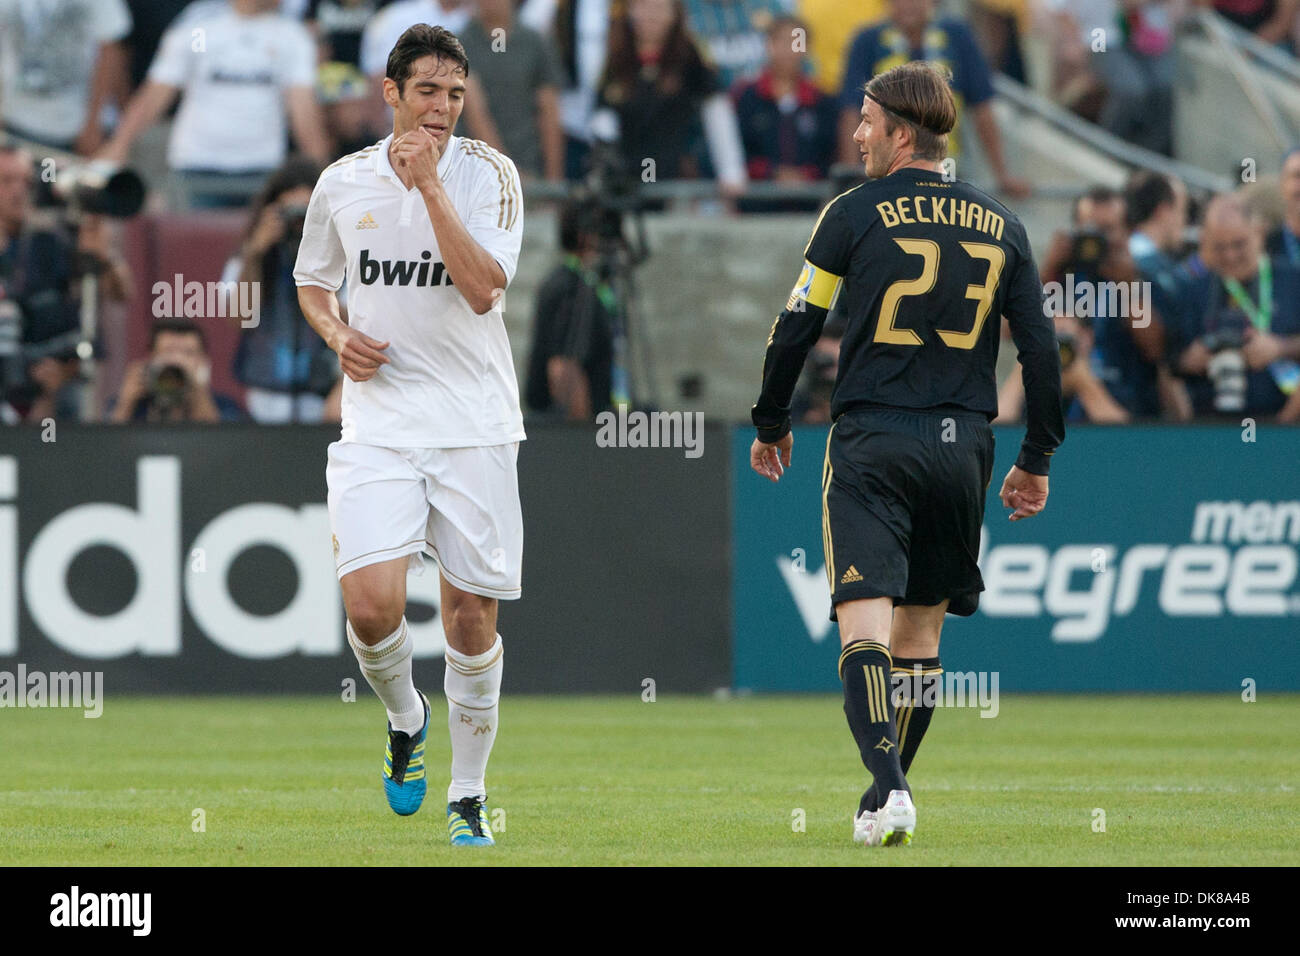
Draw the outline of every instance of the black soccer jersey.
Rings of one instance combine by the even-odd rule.
[[[966,182],[945,180],[940,172],[908,167],[840,194],[823,210],[806,249],[803,271],[786,307],[772,328],[764,370],[763,390],[752,416],[764,441],[773,441],[788,429],[790,396],[809,348],[816,341],[828,311],[839,298],[846,324],[831,407],[834,418],[850,409],[877,406],[911,409],[964,408],[994,418],[997,412],[996,364],[1002,315],[1007,315],[1023,368],[1029,429],[1018,465],[1045,475],[1048,457],[1063,440],[1059,358],[1053,321],[1044,314],[1041,284],[1023,225],[1007,208]]]

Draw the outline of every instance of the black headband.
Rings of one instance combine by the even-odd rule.
[[[868,90],[864,90],[865,95],[870,99],[878,104],[882,109],[895,115],[935,135],[941,135],[926,124],[909,110],[889,106],[878,97]]]

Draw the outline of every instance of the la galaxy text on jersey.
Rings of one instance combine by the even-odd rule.
[[[990,420],[997,415],[996,363],[1001,316],[1007,316],[1023,367],[1029,427],[1022,460],[1038,473],[1046,473],[1047,459],[1064,437],[1060,403],[1059,358],[1053,321],[1044,312],[1041,286],[1023,225],[1007,208],[966,182],[945,180],[940,172],[909,167],[842,193],[823,210],[807,246],[803,271],[769,338],[761,394],[752,414],[763,440],[773,441],[788,429],[790,399],[807,354],[819,336],[827,314],[838,304],[846,321],[831,409],[834,418],[853,408],[880,406],[917,409],[957,407],[985,414]]]

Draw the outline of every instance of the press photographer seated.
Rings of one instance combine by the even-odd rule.
[[[162,319],[151,328],[149,356],[128,366],[121,390],[112,408],[111,419],[114,423],[142,422],[157,423],[243,421],[245,417],[237,402],[231,397],[213,392],[210,386],[211,366],[202,329],[192,321],[180,319]]]
[[[1169,330],[1170,367],[1185,379],[1196,415],[1278,415],[1300,384],[1300,271],[1280,258],[1271,258],[1264,252],[1261,232],[1252,212],[1237,194],[1216,197],[1207,208],[1201,233],[1200,258],[1206,268],[1186,277],[1179,298],[1178,319]]]

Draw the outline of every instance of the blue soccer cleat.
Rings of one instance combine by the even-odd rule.
[[[447,825],[451,846],[495,846],[485,806],[479,797],[467,797],[447,805]]]
[[[384,789],[389,805],[394,812],[402,816],[414,814],[420,807],[426,794],[425,744],[430,717],[430,705],[424,694],[420,692],[425,714],[424,725],[414,737],[402,731],[396,731],[388,724],[388,737],[383,774]]]

